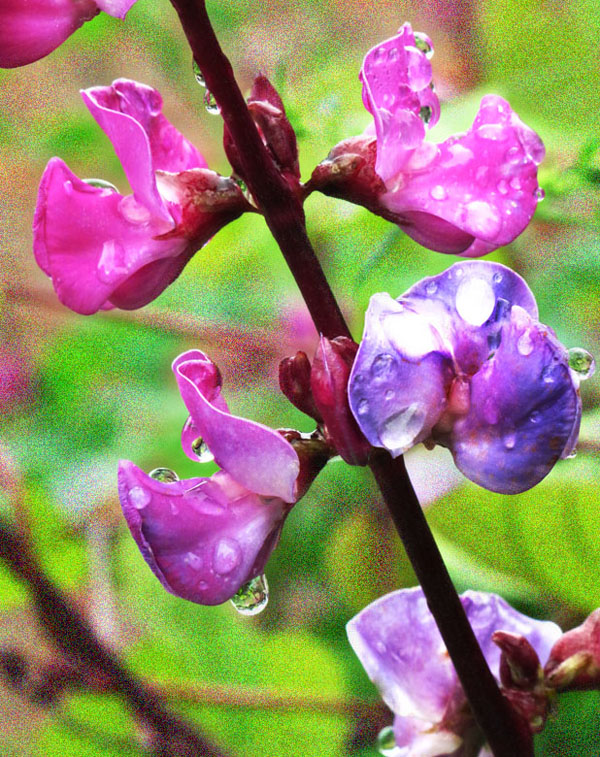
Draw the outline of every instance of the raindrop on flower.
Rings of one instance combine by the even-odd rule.
[[[374,359],[370,369],[373,377],[377,379],[383,379],[388,375],[394,361],[393,356],[387,353],[382,353]]]
[[[263,611],[267,605],[269,596],[269,592],[267,580],[265,575],[260,575],[243,585],[234,596],[231,601],[237,612],[243,615],[256,615]]]
[[[134,508],[140,510],[146,507],[151,502],[151,496],[149,492],[140,486],[134,486],[128,493],[129,499]]]
[[[228,537],[224,537],[219,540],[215,546],[213,554],[213,566],[216,573],[222,576],[228,575],[240,565],[242,558],[242,552],[239,544],[235,539]]]
[[[197,82],[201,87],[206,88],[205,80],[201,70],[194,59],[192,62],[192,67],[195,78]]]
[[[436,293],[438,286],[436,282],[434,281],[429,282],[426,287],[426,292],[428,295],[432,295]]]
[[[576,458],[577,454],[577,450],[575,449],[568,455],[567,455],[565,459],[572,459]]]
[[[214,96],[211,92],[207,90],[205,94],[203,99],[206,111],[212,115],[220,115],[220,108]]]
[[[83,182],[93,187],[104,189],[108,189],[117,192],[118,190],[116,186],[109,182],[102,179],[94,178],[87,178],[82,180]]]
[[[385,726],[379,733],[377,737],[376,746],[378,752],[385,757],[390,757],[393,755],[396,745],[394,730],[392,726]]]
[[[504,445],[506,449],[510,450],[514,448],[516,443],[516,435],[513,433],[508,433],[504,438]]]
[[[155,480],[165,483],[173,483],[179,481],[178,475],[172,470],[168,468],[163,467],[159,467],[152,470],[148,475]]]
[[[424,425],[425,418],[425,414],[418,403],[413,403],[387,419],[383,424],[379,432],[380,439],[383,446],[395,452],[402,452],[412,444]]]
[[[530,416],[530,421],[533,423],[537,423],[539,420],[540,416],[540,412],[538,411],[533,411]]]
[[[414,33],[415,43],[415,47],[419,50],[424,53],[427,59],[431,59],[434,53],[433,48],[427,37],[421,33],[417,32]]]
[[[595,361],[592,355],[584,349],[580,348],[572,348],[568,350],[568,363],[570,368],[578,374],[580,379],[583,380],[590,378],[595,372]]]
[[[203,463],[212,462],[214,459],[214,457],[205,441],[204,441],[202,437],[198,437],[192,442],[191,447],[193,452],[197,457],[199,461]]]
[[[425,124],[428,124],[431,119],[432,113],[432,108],[429,106],[422,106],[419,111],[419,116]]]
[[[444,200],[447,196],[446,191],[443,186],[439,185],[435,185],[430,191],[431,197],[435,200]]]
[[[534,348],[534,344],[529,330],[525,330],[518,339],[517,344],[517,349],[519,353],[523,356],[527,356],[532,353]]]
[[[368,402],[366,399],[362,399],[358,404],[357,410],[359,415],[363,415],[368,412],[369,406],[368,407]]]
[[[541,202],[545,197],[545,190],[540,187],[538,187],[535,191],[535,196],[538,202]]]

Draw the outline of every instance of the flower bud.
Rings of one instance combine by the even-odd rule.
[[[322,418],[313,398],[311,387],[311,365],[306,353],[299,351],[293,357],[289,357],[282,360],[279,367],[279,380],[281,391],[298,410],[315,419],[318,423],[322,423]]]
[[[504,687],[511,688],[530,689],[542,680],[542,671],[537,653],[529,641],[522,635],[497,630],[492,636],[492,640],[502,651],[500,662],[500,679]]]
[[[600,688],[600,608],[592,613],[580,626],[567,632],[556,642],[551,651],[549,659],[544,670],[548,685],[559,690],[584,690]]]
[[[347,463],[357,465],[366,465],[370,446],[357,425],[349,406],[347,391],[348,381],[358,346],[347,337],[338,337],[332,340],[322,336],[313,363],[311,375],[311,386],[314,400],[324,420],[326,439],[337,451]]]

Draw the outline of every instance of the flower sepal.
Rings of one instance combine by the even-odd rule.
[[[559,691],[600,689],[600,609],[596,609],[580,626],[565,633],[556,643],[551,650],[549,659],[544,670],[548,684]]]

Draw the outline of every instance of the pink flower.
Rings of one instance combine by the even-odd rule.
[[[0,68],[11,68],[26,65],[46,56],[61,44],[84,23],[102,11],[119,18],[123,18],[136,0],[0,0]]]
[[[162,98],[156,90],[133,81],[120,79],[108,87],[97,87],[82,91],[84,102],[112,143],[134,193],[123,196],[112,186],[97,180],[82,181],[57,157],[49,161],[41,181],[34,222],[34,253],[39,266],[51,277],[59,299],[74,311],[85,314],[112,307],[131,309],[143,306],[159,295],[180,273],[193,254],[226,223],[239,215],[246,203],[236,183],[206,169],[204,157],[162,116]]]
[[[198,460],[200,443],[206,444],[222,469],[211,477],[164,481],[147,475],[132,463],[122,460],[119,471],[119,491],[122,508],[130,530],[147,563],[168,591],[191,601],[209,605],[221,603],[232,597],[242,586],[261,573],[270,554],[277,543],[285,518],[298,497],[299,459],[292,445],[277,432],[261,424],[230,414],[220,391],[220,377],[217,367],[201,351],[189,351],[179,356],[172,364],[182,397],[191,415],[182,432],[183,449],[190,458]]]

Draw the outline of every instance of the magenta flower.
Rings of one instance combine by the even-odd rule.
[[[477,728],[453,666],[420,587],[393,592],[373,602],[352,619],[347,626],[349,641],[371,680],[375,683],[387,705],[394,713],[393,737],[385,753],[389,757],[441,757],[448,755],[459,757],[466,753],[460,748],[471,741],[477,743]],[[547,659],[553,644],[561,635],[561,629],[552,622],[533,620],[513,609],[498,595],[467,591],[461,597],[461,601],[491,671],[498,681],[501,652],[491,638],[495,630],[513,633],[528,639],[543,663]]]
[[[51,277],[60,301],[78,313],[87,314],[111,307],[130,309],[141,307],[155,298],[176,278],[193,255],[223,225],[239,215],[246,204],[236,183],[207,170],[204,158],[162,115],[162,98],[156,90],[133,81],[120,79],[108,87],[97,87],[82,91],[84,102],[112,143],[134,193],[123,197],[112,185],[96,180],[81,181],[58,157],[50,160],[41,180],[34,222],[34,253],[39,266]]]
[[[398,225],[419,244],[439,252],[478,257],[512,241],[522,232],[531,219],[542,193],[537,184],[537,166],[544,157],[544,147],[538,136],[520,120],[503,98],[493,95],[484,96],[471,129],[437,144],[425,140],[426,134],[438,121],[440,114],[439,101],[433,89],[430,58],[433,51],[430,40],[424,34],[414,34],[410,24],[403,24],[397,35],[373,47],[365,57],[360,74],[363,102],[375,121],[362,136],[346,140],[334,147],[327,159],[315,169],[309,187],[361,204]]]
[[[46,56],[61,44],[84,23],[102,11],[119,18],[123,18],[136,0],[0,0],[0,68],[11,68],[26,65]]]
[[[577,442],[581,413],[579,381],[593,372],[593,358],[583,350],[568,351],[558,342],[552,330],[538,321],[538,311],[533,295],[521,277],[500,264],[474,261],[456,264],[442,274],[422,280],[396,300],[385,293],[373,295],[367,312],[363,337],[349,381],[350,407],[370,444],[387,449],[396,457],[417,443],[448,446],[461,473],[483,487],[501,493],[519,493],[537,484],[561,457],[569,457]]]
[[[291,444],[277,432],[256,422],[231,415],[220,393],[221,380],[217,367],[201,351],[189,351],[179,356],[172,365],[183,400],[190,414],[182,433],[182,446],[189,457],[198,461],[200,448],[206,444],[222,469],[211,477],[182,480],[158,480],[146,474],[130,462],[122,461],[119,470],[119,492],[122,508],[130,530],[147,563],[168,591],[188,600],[207,605],[222,603],[233,596],[243,585],[262,572],[269,556],[276,545],[286,516],[299,495],[298,487],[299,459]]]

